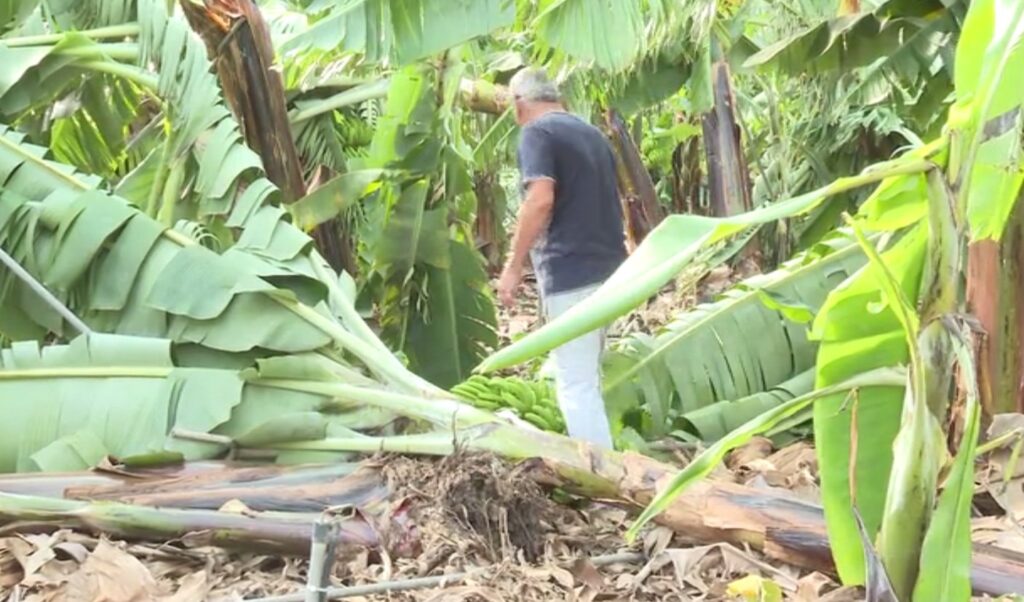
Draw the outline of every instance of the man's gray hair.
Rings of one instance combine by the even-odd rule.
[[[550,80],[543,69],[535,68],[524,68],[516,73],[512,78],[509,85],[510,92],[516,99],[531,102],[560,102],[560,96],[557,86]]]

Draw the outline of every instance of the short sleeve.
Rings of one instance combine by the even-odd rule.
[[[527,127],[522,131],[518,149],[518,159],[521,178],[524,185],[536,180],[543,179],[557,180],[556,175],[555,158],[549,133],[539,129]]]

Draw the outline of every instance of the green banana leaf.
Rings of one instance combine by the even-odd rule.
[[[454,46],[512,24],[515,18],[515,3],[504,0],[479,0],[455,3],[424,0],[358,0],[344,3],[319,3],[322,14],[313,15],[311,27],[291,37],[285,44],[284,49],[290,51],[310,49],[331,50],[336,49],[365,55],[366,60],[376,62],[392,57],[400,66],[434,55]],[[322,11],[323,7],[330,7],[330,11]]]
[[[1024,95],[1012,75],[1024,68],[1024,4],[1010,0],[983,0],[972,3],[957,52],[955,81],[958,99],[951,112],[950,123],[963,143],[964,159],[951,166],[950,180],[960,183],[958,193],[960,206],[965,207],[972,240],[1001,240],[1010,215],[1018,200],[1022,184],[1021,113]]]
[[[612,71],[621,70],[633,64],[640,54],[644,32],[644,22],[641,3],[625,0],[612,0],[605,2],[592,2],[585,0],[562,0],[542,4],[542,10],[534,22],[533,26],[540,41],[584,62],[593,62],[597,67]]]
[[[160,0],[138,0],[140,65],[153,65],[157,71],[156,93],[164,103],[167,135],[163,145],[153,150],[151,160],[145,161],[119,185],[118,191],[147,210],[150,215],[160,215],[162,223],[169,225],[182,218],[205,218],[230,214],[238,196],[238,184],[262,177],[263,169],[259,156],[245,144],[238,123],[223,101],[220,86],[205,44],[193,33],[183,14],[168,12],[168,4]],[[195,194],[187,203],[178,203],[186,178],[173,176],[186,172],[194,175],[192,190]]]
[[[489,280],[479,253],[462,242],[449,241],[450,264],[447,268],[427,267],[425,271],[425,290],[426,310],[409,315],[407,323],[407,349],[411,369],[428,380],[445,388],[450,388],[471,375],[473,369],[487,353],[499,343],[495,326],[497,319],[496,309],[489,293]]]
[[[34,341],[16,343],[0,352],[0,397],[9,407],[4,407],[5,419],[0,426],[0,472],[85,470],[109,456],[129,464],[203,459],[221,456],[227,451],[226,443],[198,440],[194,435],[213,434],[244,447],[263,447],[333,437],[362,436],[355,429],[375,429],[395,419],[395,412],[358,405],[358,396],[347,402],[336,401],[333,395],[262,385],[260,378],[289,378],[309,382],[353,382],[338,365],[315,354],[300,354],[259,361],[254,369],[184,368],[175,361],[176,352],[170,340],[94,333],[75,338],[70,344],[41,347]],[[383,390],[376,383],[356,380],[356,394]]]
[[[747,279],[724,294],[720,300],[683,312],[656,335],[635,335],[618,344],[606,366],[605,393],[617,405],[645,408],[654,421],[652,438],[671,430],[674,417],[685,417],[724,400],[736,400],[770,390],[813,367],[817,344],[808,340],[806,323],[823,303],[830,291],[863,265],[866,260],[854,241],[842,234],[832,237],[783,265],[776,271]],[[717,429],[710,433],[717,437],[723,433]],[[747,407],[754,407],[755,401],[748,401]]]
[[[966,601],[971,599],[971,523],[975,484],[974,465],[981,421],[980,395],[974,353],[975,346],[967,328],[962,332],[955,332],[952,337],[956,356],[964,375],[963,381],[966,391],[964,431],[959,448],[944,489],[929,523],[920,558],[920,565],[913,595],[913,600],[937,600]]]
[[[880,528],[893,456],[892,444],[899,429],[904,393],[903,385],[860,390],[852,400],[847,394],[832,395],[819,400],[814,407],[815,440],[821,469],[822,498],[834,559],[844,582],[862,583],[864,578],[864,557],[853,509],[855,501],[868,532],[873,538]],[[885,304],[873,269],[869,266],[861,270],[831,294],[815,320],[813,335],[820,343],[816,367],[816,388],[824,388],[845,381],[868,370],[907,364],[908,358],[907,342],[899,321],[890,306]],[[917,298],[927,245],[928,231],[927,222],[913,228],[880,257],[897,278],[906,298]],[[854,450],[852,442],[855,435],[858,442]],[[851,482],[851,468],[855,474],[855,482]]]
[[[40,0],[0,0],[0,32],[13,28],[22,23],[40,4]]]
[[[118,26],[133,21],[136,14],[138,0],[47,0],[46,4],[55,22],[63,30],[75,29],[80,30],[111,26]]]
[[[209,458],[222,451],[219,446],[175,439],[167,434],[175,428],[204,433],[229,419],[232,408],[242,401],[243,382],[236,372],[210,369],[178,368],[172,363],[170,342],[165,340],[94,334],[76,339],[69,345],[40,348],[36,342],[16,343],[0,355],[0,398],[8,404],[0,430],[0,471],[56,471],[89,469],[109,454],[129,462],[135,457],[159,456],[169,460]]]
[[[0,79],[0,113],[10,122],[69,94],[82,100],[72,119],[59,119],[53,126],[50,138],[61,159],[116,180],[118,193],[169,226],[181,219],[201,220],[230,214],[241,193],[241,185],[261,178],[262,166],[259,156],[244,143],[238,123],[223,101],[214,66],[201,39],[194,34],[182,14],[170,12],[165,0],[144,0],[104,2],[89,0],[73,3],[64,0],[47,4],[60,32],[54,36],[0,40],[0,54],[7,69]],[[122,155],[131,122],[141,114],[142,88],[155,95],[162,106],[157,127],[144,128],[139,139],[132,142],[134,156],[129,164]],[[117,40],[138,34],[138,42],[97,42],[74,30],[112,25],[124,34],[108,36]],[[230,233],[222,229],[219,233],[223,245],[231,243]],[[109,89],[107,96],[94,94],[98,84]],[[110,111],[112,100],[122,103],[121,111]]]
[[[723,401],[682,415],[681,420],[686,430],[707,442],[718,441],[747,422],[778,407],[791,400],[809,394],[814,388],[814,372],[812,368],[766,391],[758,393],[733,401]]]
[[[363,323],[320,258],[311,252],[312,240],[285,221],[283,209],[265,204],[251,208],[240,203],[236,209],[252,212],[237,219],[245,227],[236,245],[220,256],[163,227],[120,198],[92,189],[96,182],[45,158],[45,150],[24,143],[21,136],[0,127],[0,245],[97,331],[166,338],[223,353],[290,353],[319,351],[337,355],[336,346],[351,352],[376,374],[412,390],[437,391],[401,365]],[[0,283],[5,327],[24,317],[40,331],[66,333],[59,315],[37,301],[23,285],[5,272]],[[37,334],[22,325],[10,334],[17,337]]]
[[[746,61],[745,67],[773,66],[793,74],[842,70],[847,71],[874,65],[878,59],[885,58],[891,62],[896,73],[907,78],[931,75],[934,59],[940,55],[941,46],[937,44],[948,32],[956,30],[957,24],[953,14],[946,9],[949,3],[938,0],[925,0],[918,2],[886,2],[873,11],[840,16],[817,24],[795,35],[764,48]],[[930,12],[932,16],[924,18]]]
[[[459,152],[441,151],[449,129],[458,129],[437,105],[437,86],[448,89],[423,67],[410,67],[393,76],[386,109],[372,143],[368,164],[377,169],[393,170],[372,199],[359,237],[362,254],[371,274],[368,290],[374,293],[383,336],[394,348],[403,350],[413,371],[435,384],[447,388],[465,380],[488,351],[497,345],[497,316],[482,258],[470,245],[466,217],[459,214],[461,205],[476,206],[469,182],[468,164]]]

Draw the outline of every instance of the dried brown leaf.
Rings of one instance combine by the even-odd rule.
[[[157,585],[147,567],[134,557],[105,540],[101,540],[93,552],[77,572],[71,576],[66,585],[64,599],[68,602],[150,602],[156,599]]]
[[[822,593],[825,588],[834,584],[834,582],[830,577],[818,572],[813,572],[799,579],[797,583],[797,590],[794,596],[794,602],[817,602],[821,599]]]
[[[763,437],[755,437],[746,444],[732,452],[726,460],[726,464],[730,469],[737,470],[750,465],[753,461],[762,460],[769,457],[772,453],[774,448],[771,440]]]
[[[205,599],[210,589],[207,576],[205,571],[191,574],[185,577],[178,586],[174,594],[162,599],[161,602],[194,602]]]

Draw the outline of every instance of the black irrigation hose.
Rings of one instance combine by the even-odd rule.
[[[484,567],[474,570],[437,576],[385,582],[369,585],[329,588],[326,593],[327,599],[332,600],[358,596],[398,592],[449,585],[460,582],[470,577],[481,575],[489,571],[493,567]],[[597,567],[620,563],[639,562],[647,559],[643,554],[635,552],[628,552],[594,557],[589,559],[592,564]],[[247,600],[244,602],[303,602],[306,598],[306,591],[291,594]],[[227,602],[227,598],[220,602]]]

